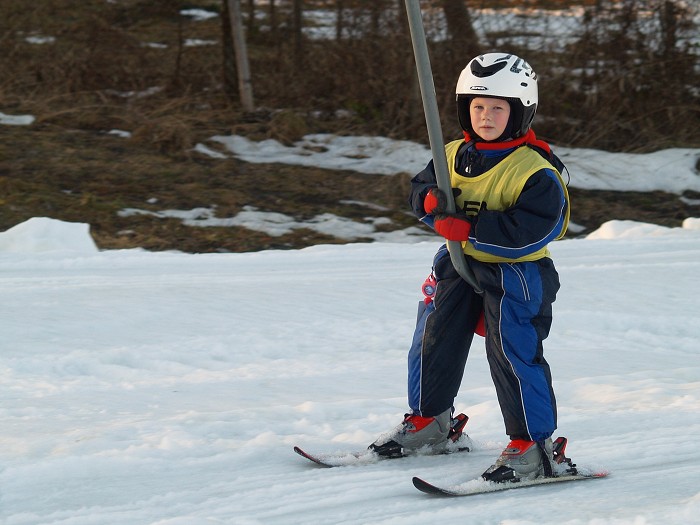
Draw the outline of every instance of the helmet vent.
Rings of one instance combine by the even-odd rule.
[[[491,76],[501,70],[506,66],[506,62],[501,62],[490,65],[485,67],[478,63],[478,61],[474,60],[471,65],[471,70],[473,75],[478,78],[483,78]]]

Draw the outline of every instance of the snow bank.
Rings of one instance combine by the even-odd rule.
[[[628,220],[614,220],[603,223],[597,230],[586,236],[587,239],[595,240],[598,239],[621,239],[625,238],[630,239],[634,238],[657,237],[663,236],[681,230],[700,230],[700,219],[696,218],[688,218],[683,221],[681,228],[672,228],[651,224]]]
[[[10,115],[0,112],[0,124],[5,125],[30,125],[35,121],[35,117],[31,115]]]
[[[0,234],[0,252],[27,253],[56,252],[69,252],[83,254],[93,254],[99,251],[89,232],[89,225],[81,223],[71,223],[44,217],[35,217],[17,225]]]
[[[338,136],[330,134],[310,134],[288,147],[273,139],[256,142],[241,136],[212,136],[209,141],[221,144],[225,151],[242,160],[253,163],[279,163],[337,169],[352,170],[363,173],[385,175],[404,173],[414,174],[423,169],[431,158],[430,148],[425,145],[409,141],[394,140],[384,137],[362,137]],[[700,179],[696,167],[700,154],[700,150],[675,148],[644,154],[614,153],[595,150],[558,147],[554,144],[553,149],[566,165],[570,175],[570,186],[590,190],[637,191],[661,191],[680,194],[687,190],[700,191]],[[201,153],[220,159],[223,152],[213,150],[202,144],[198,144],[195,149]]]

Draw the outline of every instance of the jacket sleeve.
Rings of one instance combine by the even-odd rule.
[[[540,169],[529,178],[514,205],[503,211],[493,211],[483,208],[476,216],[469,241],[478,250],[498,256],[510,258],[517,258],[525,256],[538,250],[562,234],[566,218],[568,203],[559,179],[553,171],[548,169]]]
[[[423,222],[432,228],[433,226],[433,216],[426,214],[423,205],[425,197],[429,190],[437,187],[437,179],[432,159],[424,169],[411,179],[411,187],[409,199],[409,205],[413,213]]]

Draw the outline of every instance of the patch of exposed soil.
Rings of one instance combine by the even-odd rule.
[[[215,207],[216,217],[233,217],[245,209],[283,213],[301,222],[326,213],[362,222],[369,216],[389,219],[382,229],[390,231],[417,225],[417,221],[408,211],[406,202],[410,175],[382,176],[277,164],[252,164],[233,159],[214,159],[193,153],[189,156],[166,154],[140,145],[137,140],[85,131],[68,131],[46,125],[28,127],[0,126],[0,231],[5,230],[32,217],[45,216],[67,221],[89,223],[96,243],[102,249],[142,247],[151,250],[178,250],[188,252],[243,252],[274,248],[295,249],[321,243],[342,243],[347,241],[305,229],[296,229],[282,236],[272,236],[242,227],[188,227],[179,219],[140,214],[123,216],[120,211],[130,208],[153,212]],[[691,204],[700,195],[688,193],[685,200],[676,195],[660,192],[643,193],[637,192],[588,191],[571,188],[572,221],[589,232],[611,219],[627,219],[669,226],[679,226],[685,217],[700,216],[700,206]]]

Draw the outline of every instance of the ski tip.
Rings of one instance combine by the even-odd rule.
[[[412,479],[412,482],[415,488],[426,493],[430,493],[437,488],[425,481],[419,477],[414,476]]]
[[[315,456],[306,452],[298,446],[293,447],[294,452],[302,457],[311,461],[315,464],[324,467],[331,467],[331,466]]]
[[[413,477],[412,480],[414,487],[420,491],[426,494],[440,496],[455,496],[456,494],[452,493],[448,490],[438,487],[429,483],[421,478],[417,477]]]

